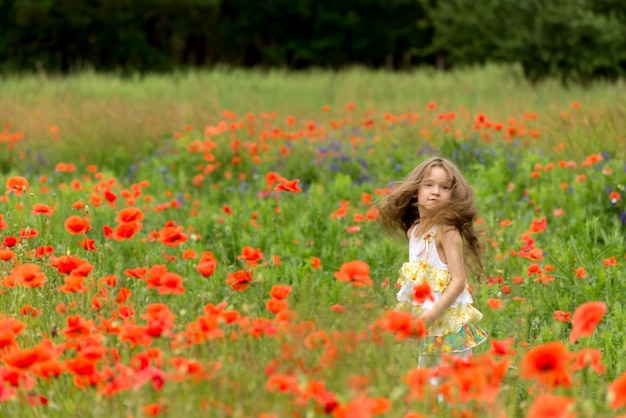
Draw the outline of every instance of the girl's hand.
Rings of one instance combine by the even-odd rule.
[[[434,321],[435,323],[436,318],[435,318],[430,315],[429,314],[430,311],[427,311],[423,313],[418,317],[424,322],[425,327],[427,327],[428,328]]]

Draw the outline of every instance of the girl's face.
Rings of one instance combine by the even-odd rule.
[[[433,166],[424,178],[417,192],[417,197],[419,204],[420,217],[427,216],[433,213],[439,208],[451,200],[452,187],[451,180],[445,170],[439,166]]]

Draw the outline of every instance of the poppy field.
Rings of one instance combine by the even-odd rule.
[[[212,76],[225,85],[245,82],[252,92],[199,96],[208,79],[146,81],[142,88],[171,91],[171,97],[142,96],[141,86],[107,102],[104,96],[124,81],[97,79],[86,86],[52,79],[41,89],[58,95],[36,96],[37,79],[10,80],[11,102],[0,99],[0,153],[4,188],[0,198],[0,415],[27,417],[103,416],[344,417],[560,417],[626,417],[625,293],[626,237],[626,104],[610,94],[612,85],[575,90],[550,85],[501,90],[479,81],[456,95],[446,93],[462,73],[440,76],[431,84],[395,87],[393,76],[375,76],[376,84],[357,71],[350,82],[336,78],[332,96],[303,94],[330,83],[324,74],[286,81],[293,91],[271,96],[276,84],[272,75]],[[425,333],[422,323],[395,310],[397,271],[408,256],[407,241],[386,235],[378,221],[377,202],[416,165],[434,153],[453,160],[476,190],[479,216],[475,223],[485,244],[483,277],[470,279],[471,291],[489,337],[467,362],[444,356],[437,370],[418,368],[415,341]],[[177,96],[164,85],[183,86]],[[180,103],[167,111],[158,102]],[[204,102],[205,112],[188,111]]]

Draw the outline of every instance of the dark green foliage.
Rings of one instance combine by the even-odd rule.
[[[597,78],[615,79],[622,75],[626,69],[626,29],[624,17],[620,21],[610,9],[608,13],[594,12],[592,0],[563,0],[559,1],[538,2],[528,15],[528,22],[530,30],[521,34],[512,50],[517,50],[525,72],[530,79],[535,80],[554,75],[560,77],[563,82],[587,82]]]
[[[2,8],[6,8],[8,15],[3,13],[4,32],[0,34],[0,60],[4,69],[36,70],[40,69],[65,72],[87,68],[94,68],[98,70],[118,70],[152,71],[169,70],[183,64],[203,64],[211,48],[208,42],[197,42],[198,34],[206,40],[211,37],[220,0],[96,0],[88,2],[81,0],[4,0]]]
[[[487,0],[477,3],[471,0],[455,0],[443,1],[421,0],[435,29],[431,49],[445,55],[448,66],[479,64],[489,61],[520,62],[527,78],[534,81],[550,77],[559,77],[564,83],[573,82],[585,83],[600,78],[615,79],[623,75],[626,68],[626,8],[616,0]]]
[[[238,0],[93,0],[4,0],[0,5],[0,28],[0,68],[7,70],[41,70],[66,72],[86,68],[101,70],[159,71],[191,66],[221,65],[302,68],[312,66],[336,68],[347,65],[358,64],[376,67],[408,67],[411,63],[411,51],[424,48],[430,40],[430,34],[417,28],[415,23],[424,13],[414,0],[361,0],[354,2],[323,0],[268,0],[260,1]]]
[[[416,0],[259,0],[2,0],[0,4],[0,70],[67,72],[89,68],[101,71],[143,72],[219,65],[299,69],[313,67],[338,68],[357,64],[375,68],[406,69],[421,65],[434,65],[440,69],[493,62],[520,63],[526,76],[533,81],[556,76],[564,82],[586,83],[598,79],[613,80],[623,76],[626,69],[626,9],[620,0]]]

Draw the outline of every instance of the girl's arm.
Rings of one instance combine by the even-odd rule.
[[[467,283],[466,278],[462,237],[456,228],[442,228],[441,244],[451,278],[449,284],[444,292],[431,309],[421,314],[420,318],[424,320],[427,327],[443,315],[465,288]]]

